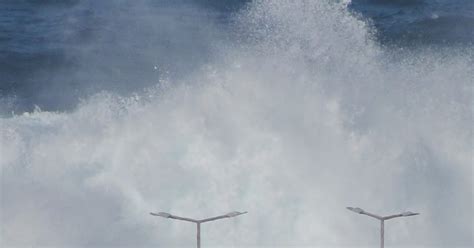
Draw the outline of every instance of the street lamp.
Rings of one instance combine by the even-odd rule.
[[[387,220],[399,217],[406,217],[410,216],[419,215],[419,213],[414,213],[409,211],[398,214],[391,215],[383,217],[367,212],[362,209],[357,207],[355,208],[351,207],[347,207],[347,209],[354,212],[359,214],[363,214],[377,219],[381,221],[381,243],[380,247],[383,248],[384,246],[384,221]]]
[[[218,220],[218,219],[229,218],[235,217],[239,215],[245,214],[248,212],[242,212],[234,211],[226,214],[214,217],[199,220],[183,217],[176,216],[168,213],[162,212],[155,213],[151,212],[150,214],[154,216],[158,216],[160,217],[174,219],[196,223],[197,227],[197,247],[200,248],[200,224],[203,223]]]

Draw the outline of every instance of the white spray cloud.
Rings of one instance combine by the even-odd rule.
[[[194,242],[194,226],[149,216],[150,211],[164,211],[197,218],[221,214],[231,210],[248,210],[249,214],[203,226],[203,246],[271,246],[358,247],[377,244],[377,222],[347,212],[346,206],[359,206],[382,214],[409,210],[422,212],[420,216],[393,221],[387,224],[387,246],[431,246],[468,247],[472,243],[472,57],[468,55],[444,55],[439,53],[406,53],[399,61],[372,42],[370,32],[366,24],[350,15],[342,4],[319,1],[260,0],[252,3],[236,17],[238,30],[245,30],[246,42],[223,45],[217,52],[222,56],[178,81],[167,81],[128,98],[123,98],[110,93],[99,93],[68,113],[38,112],[1,119],[0,164],[2,169],[1,194],[1,242],[7,246],[101,247],[105,246],[150,247],[191,246]]]

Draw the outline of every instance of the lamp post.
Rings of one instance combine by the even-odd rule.
[[[419,215],[419,213],[414,213],[409,211],[398,214],[391,215],[387,216],[381,216],[377,215],[367,212],[362,209],[357,207],[355,208],[351,207],[347,207],[347,209],[354,212],[359,214],[363,214],[374,218],[380,220],[381,224],[381,228],[380,237],[381,237],[380,246],[382,248],[384,248],[384,221],[387,220],[400,217],[406,217],[410,216]]]
[[[155,213],[151,212],[150,214],[154,216],[158,216],[160,217],[173,219],[185,221],[195,223],[197,226],[197,248],[200,248],[200,227],[201,223],[203,223],[218,220],[218,219],[229,218],[235,217],[242,214],[246,214],[248,212],[240,212],[234,211],[226,214],[209,218],[199,220],[183,217],[176,216],[168,213],[163,212]]]

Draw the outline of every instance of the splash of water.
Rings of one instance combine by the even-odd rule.
[[[194,226],[152,218],[147,213],[154,209],[199,218],[234,210],[247,210],[250,214],[231,220],[204,226],[203,245],[269,246],[276,245],[350,246],[375,244],[378,236],[376,223],[346,211],[344,207],[352,204],[384,214],[405,210],[420,211],[423,215],[390,223],[386,241],[392,245],[472,246],[472,50],[463,53],[426,51],[417,53],[405,52],[397,56],[373,43],[370,27],[347,11],[346,4],[327,1],[260,0],[252,2],[237,16],[235,29],[244,33],[241,40],[216,48],[220,56],[178,82],[164,80],[158,85],[126,98],[109,93],[100,93],[84,101],[74,111],[59,113],[38,111],[1,119],[1,243],[10,246],[26,245],[99,247],[104,246],[185,246],[193,243]]]

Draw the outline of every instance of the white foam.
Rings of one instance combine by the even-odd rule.
[[[385,214],[408,210],[422,212],[419,216],[387,223],[386,243],[394,245],[468,245],[472,240],[472,80],[472,62],[468,56],[445,56],[428,53],[402,55],[403,60],[395,61],[372,41],[368,25],[349,14],[343,4],[315,1],[254,1],[237,19],[253,38],[249,42],[222,46],[221,57],[179,82],[168,82],[127,99],[103,92],[86,100],[73,111],[66,113],[35,112],[1,119],[0,164],[2,169],[1,242],[7,246],[79,246],[83,247],[116,246],[186,246],[194,244],[194,226],[149,216],[149,211],[163,211],[196,218],[222,214],[232,210],[249,211],[248,215],[203,225],[203,245],[228,246],[272,246],[276,245],[357,246],[378,243],[378,223],[345,210],[345,206],[357,206]]]

